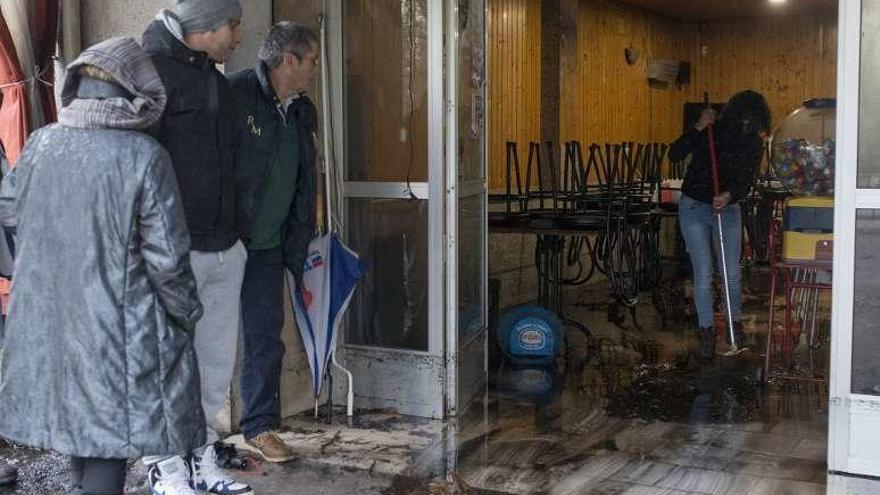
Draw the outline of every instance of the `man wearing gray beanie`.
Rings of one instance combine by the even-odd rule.
[[[242,9],[238,0],[177,0],[175,11],[179,20],[184,36],[190,34],[214,31],[228,24],[230,20],[242,18]]]
[[[218,453],[228,449],[218,443],[218,416],[225,404],[232,380],[237,351],[241,318],[240,299],[246,256],[236,221],[235,162],[243,129],[239,121],[235,95],[226,78],[214,65],[226,61],[242,39],[239,28],[242,12],[239,0],[178,0],[174,10],[162,10],[143,35],[144,49],[150,56],[168,93],[168,103],[154,134],[170,154],[177,177],[191,242],[190,258],[204,312],[194,331],[193,338],[199,368],[202,408],[208,428],[206,445],[193,451],[188,463],[179,456],[162,459],[143,459],[150,466],[149,479],[152,495],[194,495],[198,492],[220,495],[253,495],[253,490],[246,484],[231,479],[216,465]]]

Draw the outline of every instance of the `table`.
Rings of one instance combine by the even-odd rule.
[[[829,290],[833,287],[831,283],[808,281],[806,276],[803,281],[791,275],[800,271],[809,272],[825,272],[832,273],[832,261],[821,261],[795,262],[778,259],[777,242],[781,229],[781,222],[771,215],[768,242],[770,273],[770,303],[765,355],[765,380],[769,373],[771,357],[772,343],[774,339],[774,333],[773,329],[777,283],[777,277],[780,272],[784,274],[785,288],[785,323],[782,340],[783,359],[786,366],[790,365],[794,348],[799,341],[802,328],[798,328],[796,335],[791,335],[792,319],[792,312],[794,303],[792,295],[796,289]]]

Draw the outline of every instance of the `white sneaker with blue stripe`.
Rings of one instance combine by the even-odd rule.
[[[192,481],[192,486],[197,490],[217,495],[255,495],[251,487],[243,483],[233,480],[225,475],[221,469],[216,465],[216,453],[213,444],[207,446],[200,455],[194,454],[191,461]]]
[[[198,495],[191,487],[190,471],[185,461],[180,456],[175,456],[164,460],[150,466],[148,474],[151,495]]]

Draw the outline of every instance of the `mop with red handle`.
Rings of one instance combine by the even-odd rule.
[[[731,344],[730,349],[721,354],[725,356],[733,356],[739,354],[747,349],[747,347],[738,347],[735,339],[734,326],[732,315],[730,292],[724,242],[722,216],[723,208],[716,208],[716,218],[718,229],[719,245],[723,279],[724,285],[725,304],[727,315],[727,323]],[[707,127],[707,131],[709,143],[709,152],[712,171],[714,196],[716,197],[720,195],[720,187],[718,165],[714,134],[714,125],[710,123]],[[708,93],[704,93],[704,99],[707,109],[711,107],[709,103]]]

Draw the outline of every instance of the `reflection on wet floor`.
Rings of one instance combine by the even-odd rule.
[[[569,327],[566,348],[553,367],[516,367],[494,356],[488,393],[463,417],[447,422],[406,418],[387,411],[358,413],[358,420],[349,424],[341,413],[328,425],[305,416],[288,420],[286,438],[302,456],[288,465],[264,465],[260,476],[246,478],[260,494],[314,493],[329,494],[623,494],[825,494],[828,385],[818,380],[827,377],[828,344],[812,351],[801,345],[793,367],[784,372],[775,368],[767,385],[762,382],[762,356],[767,317],[766,298],[760,292],[747,295],[743,318],[754,350],[733,358],[717,358],[711,365],[698,364],[687,355],[695,340],[688,322],[662,321],[650,301],[643,301],[636,309],[639,329],[627,320],[619,324],[609,323],[607,308],[594,302],[606,300],[607,288],[597,284],[568,294],[567,316],[588,324],[592,337]],[[20,459],[24,478],[13,494],[64,493],[66,462],[58,456],[27,450],[0,449],[0,457]],[[143,494],[143,467],[135,463],[130,494]],[[748,286],[766,287],[760,277]]]
[[[692,327],[686,322],[662,322],[649,302],[637,307],[638,327],[608,323],[607,314],[595,306],[570,304],[566,315],[588,323],[593,336],[589,340],[578,331],[568,331],[568,347],[557,371],[515,368],[501,364],[496,368],[486,405],[469,420],[462,420],[461,445],[455,462],[458,473],[470,487],[508,493],[586,494],[627,493],[824,493],[827,432],[827,384],[816,381],[773,380],[765,385],[762,381],[762,354],[768,309],[759,294],[746,298],[744,321],[754,349],[735,358],[717,358],[711,365],[698,364],[689,358],[688,349],[695,343]],[[802,378],[821,378],[827,375],[827,345],[798,355],[797,374]],[[602,287],[594,286],[568,299],[596,300],[602,296]]]

